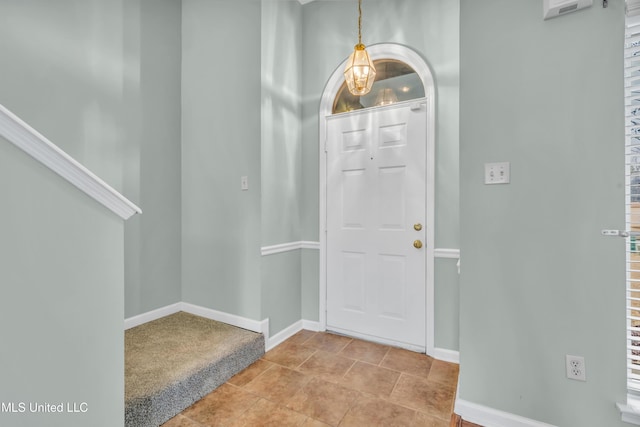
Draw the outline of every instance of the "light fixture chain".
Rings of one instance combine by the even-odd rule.
[[[375,80],[376,72],[374,65],[362,42],[362,0],[358,0],[358,44],[354,46],[354,50],[347,61],[344,73],[346,83],[350,93],[356,96],[361,96],[369,93]]]
[[[361,6],[362,0],[358,0],[358,44],[362,44],[361,30],[362,24],[362,11]]]

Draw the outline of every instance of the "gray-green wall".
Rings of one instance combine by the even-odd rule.
[[[318,105],[326,81],[356,41],[356,2],[314,2],[301,6],[295,1],[169,0],[7,0],[0,3],[0,101],[142,207],[146,214],[127,225],[125,242],[117,242],[117,224],[96,227],[107,243],[101,256],[126,258],[124,267],[115,260],[108,272],[96,269],[57,270],[56,286],[35,295],[9,286],[11,300],[24,300],[62,325],[64,321],[50,307],[77,303],[78,317],[91,320],[62,333],[62,341],[81,346],[69,333],[78,334],[101,350],[84,328],[97,326],[110,341],[122,331],[112,329],[115,321],[181,300],[259,320],[271,316],[273,334],[299,318],[318,320],[318,251],[306,249],[261,258],[260,247],[291,241],[318,241]],[[436,347],[461,350],[460,399],[560,426],[621,426],[614,403],[625,399],[624,302],[624,249],[620,240],[600,237],[600,228],[623,228],[622,61],[623,1],[614,1],[550,21],[542,21],[540,2],[526,0],[368,0],[363,4],[364,43],[393,42],[405,44],[422,54],[433,69],[437,87],[436,247],[462,249],[460,288],[454,259],[436,260]],[[15,174],[23,175],[21,156],[3,142],[2,191],[28,210],[5,209],[0,224],[4,240],[25,244],[48,235],[46,245],[29,245],[43,259],[56,236],[33,216],[43,208],[30,196],[14,193]],[[118,400],[122,384],[119,346],[86,357],[101,362],[101,374],[87,390],[88,400],[102,392],[95,414]],[[43,195],[29,187],[70,230],[93,229],[104,214],[89,201],[79,200],[84,219],[69,224],[62,200],[75,197],[53,176]],[[3,244],[2,284],[18,280],[41,283],[43,271],[19,275],[16,251]],[[484,162],[511,161],[512,181],[508,186],[483,186]],[[564,379],[564,354],[585,356],[587,383]],[[40,333],[34,323],[21,323],[8,338],[12,345],[39,351],[38,343],[24,343],[23,333]],[[77,235],[78,249],[62,245],[60,267],[68,266],[68,258],[85,260],[90,242]],[[0,311],[4,325],[23,314],[16,303]],[[61,342],[43,336],[54,359],[42,363],[57,363]],[[26,383],[5,370],[3,381],[19,392]],[[95,296],[77,284],[89,277],[102,286]],[[75,401],[75,383],[68,383],[58,396]],[[10,365],[18,355],[1,346],[4,365]],[[126,270],[126,312],[122,306],[121,273]],[[110,426],[122,419],[120,411],[102,417]],[[239,191],[242,175],[249,176],[249,192]],[[72,358],[59,364],[65,373]]]
[[[126,260],[126,299],[125,316],[129,317],[180,301],[180,210],[180,48],[181,5],[179,0],[23,0],[0,1],[0,53],[2,68],[0,87],[0,102],[142,208],[146,215],[132,218],[126,225],[125,252]]]
[[[123,294],[124,284],[124,229],[122,220],[114,214],[4,139],[0,137],[0,192],[3,202],[0,214],[0,324],[4,326],[0,348],[0,401],[3,405],[0,415],[0,425],[15,427],[43,425],[54,427],[112,426],[121,425],[124,417],[124,345],[122,323],[124,312]],[[63,413],[37,412],[37,405],[47,404],[62,406]],[[74,414],[73,408],[86,411]]]
[[[119,191],[123,188],[123,172],[122,161],[126,138],[122,107],[124,83],[123,45],[124,41],[123,2],[110,0],[62,0],[54,2],[46,0],[5,0],[0,3],[0,55],[2,67],[0,83],[0,102]]]
[[[181,2],[177,0],[127,0],[124,5],[125,44],[124,61],[124,103],[126,133],[123,157],[124,177],[124,194],[137,201],[145,214],[133,217],[125,226],[126,258],[125,317],[130,317],[181,301],[181,61]]]
[[[591,8],[543,22],[541,2],[525,0],[461,0],[460,178],[461,200],[460,352],[461,364],[459,399],[559,426],[622,426],[615,403],[625,401],[625,260],[623,240],[601,237],[601,228],[624,228],[623,69],[622,53],[624,2],[611,0],[606,10],[596,1]],[[483,186],[484,162],[505,161],[511,162],[511,184]],[[566,354],[585,356],[587,382],[566,379]]]
[[[302,178],[301,105],[302,63],[301,59],[302,7],[297,1],[283,0],[262,1],[261,36],[262,97],[261,142],[261,243],[263,247],[301,240],[301,204],[303,183]],[[302,292],[301,288],[302,272],[301,248],[293,251],[265,256],[261,260],[261,318],[270,318],[270,333],[276,333],[302,319]]]
[[[8,374],[2,381],[4,391],[16,390],[15,399],[50,401],[56,399],[89,400],[89,415],[72,419],[46,417],[48,425],[119,425],[123,417],[122,318],[180,301],[180,37],[181,9],[179,0],[134,0],[9,0],[0,2],[0,102],[146,211],[126,224],[125,240],[106,248],[92,248],[86,240],[93,239],[99,245],[105,235],[112,241],[122,237],[122,227],[98,226],[93,212],[70,213],[76,227],[69,238],[61,237],[68,225],[60,212],[67,209],[66,195],[58,200],[46,194],[41,205],[16,204],[20,209],[3,213],[2,222],[17,234],[3,234],[0,250],[9,252],[16,241],[34,244],[34,259],[42,259],[46,248],[60,265],[58,270],[36,270],[23,279],[34,286],[4,293],[3,302],[15,301],[2,323],[15,325],[15,334],[30,335],[48,345],[24,343],[13,337],[2,346],[11,358],[20,357],[27,361],[21,365],[3,357],[3,366],[15,366],[20,379]],[[0,269],[0,283],[11,289],[13,269]],[[16,320],[26,312],[26,305],[37,314],[31,324]],[[1,173],[12,174],[11,181],[20,181],[14,169],[3,169]],[[52,338],[41,337],[35,329],[39,324]],[[91,261],[93,254],[106,264],[97,266]],[[69,372],[71,362],[77,364],[77,377]],[[42,190],[29,187],[28,192],[41,197]],[[70,317],[53,313],[61,306]],[[9,263],[25,253],[2,258]],[[44,354],[48,357],[36,363],[32,358]],[[33,393],[24,395],[22,386],[29,386]],[[51,218],[39,218],[43,211],[50,211]],[[25,425],[43,423],[29,418]],[[41,293],[35,286],[46,287]],[[98,344],[93,337],[101,337]]]
[[[261,2],[257,0],[244,1],[218,0],[184,0],[182,15],[182,291],[182,301],[261,321],[261,42]],[[249,191],[241,191],[241,176],[248,176]]]
[[[271,333],[275,333],[301,319],[319,321],[319,251],[307,249],[260,257],[260,247],[293,242],[319,240],[318,109],[323,87],[335,68],[349,54],[356,39],[357,8],[355,2],[315,2],[302,6],[295,0],[233,2],[229,0],[183,0],[182,137],[182,291],[183,301],[258,320],[269,317]],[[459,244],[458,221],[458,2],[405,0],[366,2],[365,43],[394,42],[409,45],[423,55],[434,71],[438,95],[436,197],[437,247],[457,249]],[[439,260],[436,264],[436,346],[458,350],[457,270],[454,260]],[[240,191],[240,176],[249,176],[249,191]]]
[[[301,249],[262,257],[261,247],[301,241],[300,213],[302,184],[301,145],[301,5],[292,0],[239,2],[228,0],[211,1],[183,0],[182,121],[182,207],[183,211],[182,264],[182,295],[185,302],[257,320],[270,319],[270,332],[276,333],[301,319]],[[249,190],[241,191],[241,176],[248,176]]]
[[[436,131],[436,199],[435,236],[436,248],[459,249],[458,150],[459,23],[459,2],[450,0],[368,0],[363,3],[363,44],[390,42],[407,45],[419,53],[431,67],[436,85],[437,106]],[[318,115],[320,100],[325,84],[336,68],[350,54],[357,39],[357,1],[326,2],[316,1],[303,6],[303,72],[302,97],[303,101],[302,122],[302,165],[304,185],[302,193],[301,220],[303,240],[317,241],[319,237],[319,184]],[[437,260],[435,267],[436,323],[435,346],[458,351],[457,319],[458,315],[458,278],[455,260]],[[303,258],[303,272],[302,293],[305,318],[317,315],[317,309],[312,314],[312,306],[318,302],[318,257],[307,254]]]

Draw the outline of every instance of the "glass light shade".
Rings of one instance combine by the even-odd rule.
[[[347,62],[344,72],[345,80],[350,93],[359,96],[367,94],[371,89],[375,80],[376,73],[376,69],[367,52],[363,44],[357,44],[354,49]]]

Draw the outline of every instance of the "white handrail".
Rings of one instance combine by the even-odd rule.
[[[0,104],[0,135],[61,176],[78,188],[125,220],[137,213],[142,213],[141,209],[86,168],[5,107]]]

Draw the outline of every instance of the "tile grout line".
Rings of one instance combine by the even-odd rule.
[[[391,399],[391,395],[392,397],[394,391],[395,391],[398,384],[400,380],[400,379],[404,373],[401,370],[400,372],[400,376],[399,374],[395,382],[389,395],[389,399]]]
[[[235,421],[239,419],[246,413],[253,408],[262,400],[268,400],[262,396],[255,393],[250,390],[246,390],[245,387],[233,386],[257,398],[255,402],[248,406],[246,409],[232,419]],[[267,371],[274,367],[270,365],[270,367],[266,369],[250,381],[244,385],[246,386],[255,379],[259,377]],[[233,385],[232,383],[228,385]]]
[[[409,410],[413,415],[413,420],[417,423],[418,417],[425,416],[430,419],[447,421],[438,415],[405,405],[404,400],[392,400],[392,395],[398,392],[402,376],[406,375],[406,379],[413,378],[429,383],[435,388],[451,390],[451,386],[443,380],[439,381],[429,380],[430,375],[434,372],[432,363],[425,376],[383,366],[385,362],[393,361],[392,353],[393,347],[387,346],[386,351],[377,363],[372,363],[361,359],[361,357],[367,358],[370,352],[366,352],[358,357],[348,357],[343,354],[349,345],[359,340],[351,338],[335,352],[305,344],[313,342],[314,337],[319,337],[324,333],[315,332],[300,342],[294,343],[307,351],[312,351],[306,358],[296,365],[285,366],[273,361],[261,358],[265,362],[271,364],[243,385],[237,385],[227,382],[225,383],[237,390],[241,390],[255,397],[256,401],[239,413],[234,415],[232,422],[237,421],[261,401],[270,402],[284,410],[291,411],[304,417],[298,425],[303,425],[310,420],[327,423],[313,416],[287,406],[293,397],[305,389],[314,378],[351,390],[357,394],[335,425],[329,424],[335,427],[340,425],[350,413],[357,418],[361,415],[353,412],[364,399],[379,399],[383,402]],[[297,372],[306,377],[304,384],[297,388],[294,394],[280,401],[275,401],[247,389],[247,386],[276,367],[286,369]],[[365,392],[344,385],[345,379],[359,362],[398,374],[387,396]],[[314,356],[321,353],[325,353],[349,360],[351,363],[341,376],[332,376],[335,380],[310,373],[306,373],[299,369]],[[207,425],[180,413],[180,415],[199,427],[204,427]],[[448,414],[453,414],[453,404]],[[454,393],[457,386],[453,385]]]
[[[299,364],[295,366],[292,370],[296,371],[297,372],[304,373],[298,369],[305,363],[314,355],[320,350],[312,348],[310,348],[314,350],[310,355]]]
[[[380,361],[377,366],[383,367],[382,364],[385,361],[391,350],[391,347],[389,347],[385,353],[385,354]]]
[[[363,392],[355,391],[359,393],[359,395],[349,407],[345,412],[336,425],[337,426],[339,426],[345,418],[357,404],[364,396]]]

